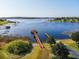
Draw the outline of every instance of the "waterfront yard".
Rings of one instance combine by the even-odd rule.
[[[0,57],[0,58],[5,59],[11,59],[9,58],[14,59],[52,59],[51,49],[49,47],[51,46],[48,44],[44,44],[45,48],[43,49],[40,48],[38,44],[36,44],[36,45],[33,49],[31,53],[27,54],[24,56],[12,55],[6,53],[5,50],[1,49],[0,52],[1,50]]]
[[[23,59],[53,59],[51,58],[52,54],[51,56],[51,50],[50,49],[46,47],[47,48],[42,49],[38,46],[36,46],[33,50],[31,54],[29,54],[22,58]],[[49,49],[49,50],[48,51],[48,49]]]
[[[46,48],[41,49],[38,44],[34,43],[32,43],[36,45],[33,47],[33,48],[31,53],[27,54],[24,56],[13,55],[7,54],[3,48],[0,50],[1,54],[0,52],[0,58],[3,59],[50,59],[54,58],[53,54],[52,54],[50,45],[46,43],[43,43],[45,47]],[[59,40],[56,42],[61,42],[68,46],[73,48],[74,49],[78,50],[77,46],[76,48],[75,46],[76,46],[75,42],[70,39],[65,39],[67,40]],[[75,45],[74,46],[74,44],[75,44]]]

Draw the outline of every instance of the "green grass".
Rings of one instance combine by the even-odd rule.
[[[79,48],[76,44],[76,43],[73,44],[67,45],[73,49],[77,50],[78,52],[79,50]]]
[[[12,54],[7,53],[4,49],[6,48],[0,50],[0,59],[52,59],[52,57],[51,48],[49,44],[45,43],[42,44],[45,46],[45,49],[42,50],[37,43],[36,45],[33,49],[31,53],[27,54],[24,56],[20,56]],[[56,42],[60,42],[60,41],[66,45],[70,47],[79,51],[79,49],[76,45],[75,42],[70,39],[66,40],[60,40]],[[59,59],[57,58],[54,56],[53,55],[53,59]]]
[[[66,40],[58,40],[60,41],[66,45],[72,48],[73,49],[77,50],[78,51],[79,51],[79,47],[77,46],[76,42],[72,41],[74,40],[68,39]]]
[[[5,48],[0,50],[0,59],[51,59],[51,55],[48,55],[52,53],[51,52],[50,45],[45,43],[44,44],[45,48],[43,49],[41,49],[37,43],[36,47],[34,47],[31,53],[24,55],[26,56],[21,56],[8,53],[5,49]]]
[[[33,52],[23,57],[22,59],[53,59],[50,57],[52,56],[48,54],[51,54],[51,50],[49,49],[49,45],[48,44],[44,44],[45,48],[43,49],[40,48],[38,44],[35,48],[34,46],[34,49],[31,51]]]
[[[35,47],[32,51],[33,52],[23,57],[22,59],[37,59],[37,57],[40,53],[40,47],[39,46]]]
[[[10,22],[6,21],[0,21],[0,25],[8,24]]]
[[[2,50],[0,50],[0,59],[9,59],[9,56]]]

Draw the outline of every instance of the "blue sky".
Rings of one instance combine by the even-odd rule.
[[[55,17],[60,16],[79,16],[79,0],[0,0],[0,17],[4,17],[8,16],[6,17],[11,16],[23,16],[26,17],[24,16],[29,17],[53,17],[57,16]]]

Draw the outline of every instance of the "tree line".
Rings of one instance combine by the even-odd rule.
[[[47,21],[54,22],[73,22],[71,23],[75,22],[79,22],[79,17],[56,17],[52,19],[50,19]]]

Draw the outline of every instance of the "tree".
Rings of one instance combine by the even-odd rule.
[[[6,49],[9,53],[17,55],[24,55],[31,52],[32,48],[32,44],[26,41],[18,40],[17,40],[10,42],[6,47]]]
[[[69,54],[69,50],[67,48],[64,44],[60,42],[60,43],[55,44],[52,48],[52,53],[58,57],[58,55],[60,59],[67,59]]]
[[[78,45],[79,43],[79,32],[74,32],[76,33],[72,33],[71,37],[73,41],[74,40]]]
[[[56,42],[53,36],[49,36],[48,33],[45,33],[45,34],[47,37],[46,42],[50,44],[51,45],[52,44],[56,44]]]

